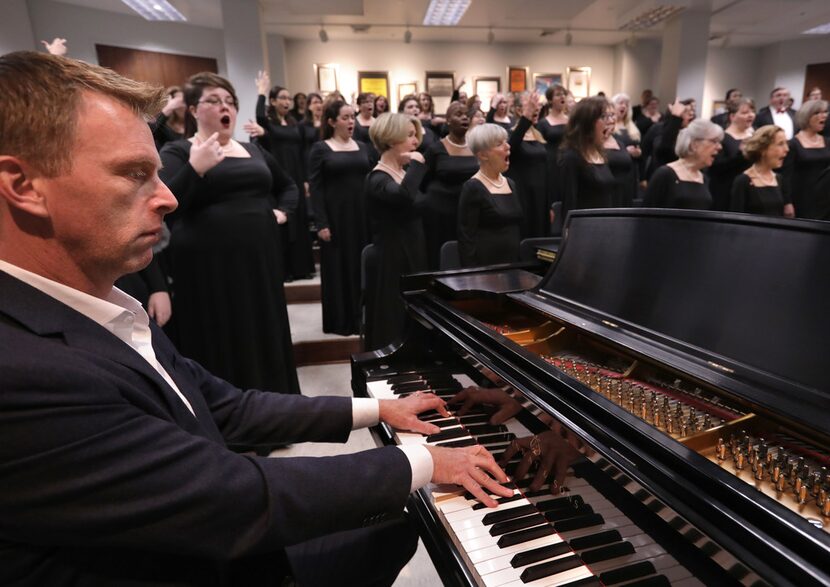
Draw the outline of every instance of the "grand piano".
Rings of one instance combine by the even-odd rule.
[[[468,385],[504,388],[523,408],[501,428],[488,425],[486,411],[452,419],[425,415],[443,428],[434,438],[396,432],[382,425],[375,430],[384,443],[430,442],[452,446],[480,443],[500,455],[512,439],[541,433],[557,422],[591,448],[573,462],[562,494],[529,490],[527,480],[513,479],[514,494],[493,510],[483,510],[463,491],[431,485],[412,494],[408,507],[445,585],[799,585],[830,585],[830,387],[827,374],[830,369],[830,223],[674,210],[621,209],[571,212],[554,263],[491,267],[405,276],[401,285],[410,317],[406,335],[398,344],[352,356],[352,389],[358,396],[399,397],[418,389],[430,389],[447,398]]]

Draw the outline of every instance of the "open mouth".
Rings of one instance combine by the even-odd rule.
[[[230,125],[231,120],[229,115],[223,115],[220,119],[220,123],[225,127],[229,127]]]

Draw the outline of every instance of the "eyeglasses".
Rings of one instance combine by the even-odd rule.
[[[612,112],[613,113],[607,113],[602,116],[603,120],[610,121],[614,121],[616,118],[616,114]]]
[[[212,107],[220,107],[223,103],[228,107],[236,109],[238,107],[236,99],[232,97],[225,98],[224,100],[214,96],[199,101],[199,103],[206,104]]]

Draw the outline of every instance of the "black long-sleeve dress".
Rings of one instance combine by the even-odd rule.
[[[453,156],[448,153],[444,144],[439,140],[427,149],[425,156],[427,171],[423,186],[425,194],[423,220],[427,251],[427,262],[430,270],[437,270],[439,266],[441,246],[446,242],[457,240],[458,212],[458,204],[463,184],[479,170],[478,160],[473,156]]]
[[[621,207],[629,207],[633,205],[634,200],[637,196],[639,175],[636,161],[631,156],[626,149],[624,145],[618,142],[620,148],[614,149],[610,148],[606,149],[606,153],[608,161],[608,166],[616,181],[613,205]]]
[[[729,211],[772,216],[783,216],[783,207],[790,202],[786,200],[781,188],[782,180],[780,175],[776,174],[778,185],[774,186],[753,186],[752,179],[743,172],[734,180],[732,186]]]
[[[552,198],[548,183],[549,175],[547,164],[548,155],[545,144],[535,140],[524,140],[525,135],[532,125],[531,121],[523,116],[510,134],[509,143],[511,148],[510,166],[505,175],[516,184],[524,216],[521,227],[521,238],[532,238],[548,236],[550,231],[550,216],[549,212],[552,202]]]
[[[309,222],[303,187],[307,177],[304,161],[304,136],[301,126],[296,124],[284,125],[278,124],[268,119],[266,113],[265,96],[259,95],[256,110],[256,122],[265,129],[266,133],[259,141],[267,149],[298,186],[301,198],[295,212],[290,216],[287,223],[281,227],[287,279],[307,277],[313,274],[315,270],[312,249],[312,239],[309,230]]]
[[[707,173],[710,178],[709,189],[713,199],[713,210],[729,211],[733,181],[747,169],[750,165],[749,161],[744,157],[741,151],[742,141],[733,137],[725,132],[722,144],[722,149],[717,155]]]
[[[309,183],[318,229],[328,228],[331,232],[330,242],[320,241],[321,265],[321,293],[324,332],[345,335],[359,334],[360,330],[360,303],[361,297],[360,274],[360,263],[362,250],[370,241],[364,196],[364,180],[374,164],[365,143],[357,142],[358,149],[353,151],[335,151],[323,140],[313,146],[310,154]]]
[[[510,133],[515,123],[512,117],[508,116],[509,121],[505,122],[495,121],[495,115],[497,111],[495,108],[491,108],[485,116],[485,121],[500,126]]]
[[[156,147],[159,152],[166,143],[184,139],[184,134],[176,131],[166,124],[169,119],[169,117],[162,112],[158,114],[156,120],[150,125]]]
[[[712,208],[713,200],[708,188],[708,178],[704,176],[703,183],[680,180],[675,171],[670,166],[664,165],[655,171],[648,185],[645,196],[644,206],[649,207],[708,210]]]
[[[458,226],[459,253],[462,266],[466,267],[515,262],[519,259],[520,227],[523,216],[521,205],[521,198],[517,191],[516,183],[511,179],[505,178],[511,190],[510,194],[492,194],[478,178],[472,178],[464,184],[459,202]]]
[[[781,171],[784,179],[783,184],[783,190],[787,199],[793,203],[796,216],[800,218],[817,219],[824,219],[825,211],[830,208],[830,193],[821,187],[819,180],[821,175],[830,165],[830,146],[815,148],[805,148],[796,137],[789,141],[789,151]]]
[[[267,152],[252,144],[243,144],[250,158],[227,157],[200,178],[188,161],[191,147],[190,141],[182,140],[166,144],[161,153],[163,168],[160,175],[179,201],[179,207],[171,217],[172,232],[170,246],[175,291],[173,310],[178,326],[181,352],[205,366],[212,373],[240,387],[292,393],[300,392],[293,356],[293,349],[282,281],[284,268],[279,229],[273,210],[278,208],[290,214],[297,205],[298,191],[292,179]]]
[[[597,164],[588,163],[582,156],[572,149],[563,149],[560,155],[558,173],[561,188],[562,202],[562,215],[564,220],[570,210],[592,208],[609,208],[614,206],[617,193],[617,181],[613,175],[607,163]]]
[[[558,161],[560,154],[560,147],[565,135],[567,125],[563,124],[551,125],[546,117],[539,120],[536,125],[537,130],[539,130],[545,140],[545,145],[547,153],[547,161],[546,166],[548,170],[547,184],[550,192],[551,202],[560,201],[561,199],[560,187],[558,177]]]
[[[400,276],[427,270],[426,251],[424,234],[419,209],[419,188],[426,171],[425,165],[413,160],[409,166],[400,185],[387,173],[377,170],[371,171],[366,181],[366,199],[373,243],[377,248],[377,263],[376,282],[367,284],[366,299],[366,349],[377,349],[393,342],[402,336],[405,322],[405,309],[400,290]]]
[[[649,134],[653,134],[650,141],[651,144],[649,153],[650,158],[646,173],[650,180],[654,172],[660,167],[678,159],[675,151],[675,147],[679,133],[682,127],[683,118],[673,115],[669,115],[649,130]]]
[[[431,127],[422,125],[423,134],[421,142],[417,149],[421,154],[425,154],[428,149],[434,144],[439,141],[438,135],[433,131]]]

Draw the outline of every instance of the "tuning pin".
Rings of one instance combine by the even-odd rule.
[[[744,469],[745,463],[745,459],[744,454],[741,449],[736,453],[735,464],[736,469],[740,470]]]
[[[787,479],[785,475],[781,474],[778,478],[776,482],[776,489],[779,493],[784,491],[786,488],[787,483]]]
[[[688,436],[689,432],[689,428],[687,424],[688,423],[683,423],[680,429],[681,431],[679,436],[684,437]]]
[[[707,430],[713,427],[712,426],[711,418],[710,414],[706,413],[704,417],[703,426],[703,430]]]
[[[822,516],[830,518],[830,499],[826,499],[821,507],[821,512]]]
[[[803,480],[800,476],[796,476],[794,480],[794,494],[800,498],[802,491],[802,489],[806,491],[806,487]]]
[[[784,478],[781,474],[781,466],[779,463],[775,463],[772,469],[771,478],[774,483],[778,482],[779,478]]]
[[[757,456],[757,452],[755,448],[752,448],[748,450],[747,460],[752,467],[753,471],[755,470],[755,464]]]
[[[662,425],[663,419],[659,410],[656,410],[653,415],[653,425],[659,429]]]
[[[725,460],[726,456],[726,446],[724,442],[722,437],[719,437],[717,443],[716,451],[717,459],[721,461]]]
[[[808,489],[806,485],[802,485],[798,490],[798,494],[797,495],[799,504],[805,504],[808,496]]]
[[[753,465],[755,473],[755,480],[764,480],[764,475],[765,463],[756,461],[756,465]]]

